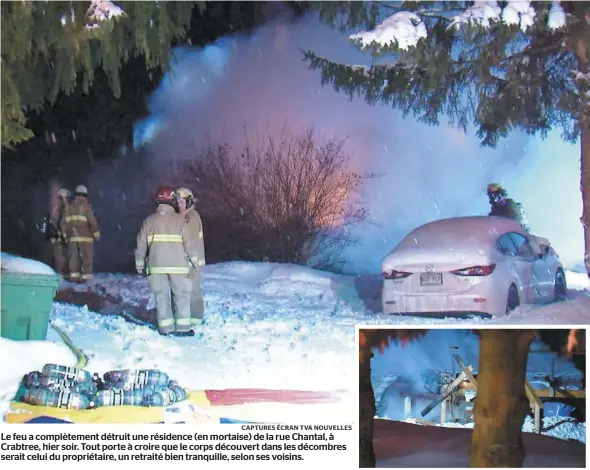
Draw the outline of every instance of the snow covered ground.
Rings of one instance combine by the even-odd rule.
[[[273,328],[272,338],[278,335],[283,339],[294,331],[293,344],[304,343],[310,332],[332,332],[338,343],[345,343],[354,336],[354,324],[397,324],[420,325],[425,323],[442,324],[466,324],[499,325],[522,324],[585,325],[590,323],[590,283],[586,274],[566,271],[570,297],[566,301],[547,305],[522,305],[509,315],[488,319],[476,317],[468,318],[457,318],[450,316],[435,318],[388,315],[381,313],[381,277],[337,275],[300,266],[285,264],[238,262],[230,262],[205,266],[203,270],[203,287],[207,313],[207,320],[204,326],[214,327],[219,324],[232,324],[232,332],[241,325],[254,325],[261,330]],[[155,304],[146,279],[136,275],[108,274],[97,274],[95,279],[84,285],[64,283],[64,287],[80,291],[92,290],[101,294],[120,298],[123,303],[153,309]]]
[[[472,429],[462,428],[444,428],[436,426],[423,426],[404,422],[376,419],[375,424],[375,450],[378,468],[442,468],[467,468],[469,464],[469,455],[472,437]],[[523,467],[530,468],[586,468],[585,445],[576,441],[568,441],[534,433],[523,433],[523,443],[526,454]]]
[[[509,316],[491,320],[446,318],[430,319],[384,315],[379,312],[380,282],[377,278],[336,275],[293,265],[262,263],[231,262],[205,266],[203,285],[206,306],[206,319],[197,328],[194,338],[163,338],[146,323],[131,322],[117,314],[123,310],[153,312],[154,302],[146,278],[137,275],[99,274],[89,283],[80,285],[63,282],[60,290],[90,291],[106,300],[103,313],[95,313],[84,306],[55,302],[50,317],[51,322],[62,329],[89,357],[88,370],[102,374],[110,369],[151,367],[162,369],[186,387],[193,389],[263,388],[332,391],[357,389],[357,357],[355,353],[355,324],[393,325],[434,323],[458,325],[479,324],[587,324],[590,317],[590,298],[583,289],[587,287],[587,277],[568,272],[572,298],[564,303],[540,307],[522,307]],[[18,384],[16,377],[34,369],[28,361],[16,372],[3,367],[0,377],[2,402],[4,407]],[[356,417],[357,404],[352,402],[350,407],[340,407],[340,414]],[[50,328],[47,339],[49,344],[62,343],[56,332]],[[56,353],[43,354],[45,364]],[[0,352],[3,356],[7,341],[2,340]]]

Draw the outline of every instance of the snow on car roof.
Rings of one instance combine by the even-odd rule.
[[[504,233],[512,231],[523,233],[521,225],[514,220],[502,217],[488,216],[466,216],[436,220],[423,225],[410,232],[398,245],[395,249],[448,247],[482,247],[494,245],[498,237]]]

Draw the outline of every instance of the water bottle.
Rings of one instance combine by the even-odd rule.
[[[106,390],[97,391],[96,398],[96,402],[97,406],[112,406],[135,405],[142,405],[143,401],[144,395],[142,390],[133,390],[111,389]]]
[[[41,374],[39,378],[39,386],[45,388],[56,390],[67,388],[70,388],[77,383],[76,381],[63,377],[65,376],[49,375]]]
[[[23,379],[23,383],[26,388],[38,388],[40,384],[40,381],[41,373],[37,371],[33,371],[25,375]]]
[[[132,370],[128,369],[126,370],[120,370],[110,371],[104,374],[105,382],[116,384],[121,388],[131,390],[143,388],[149,385],[156,387],[154,388],[164,387],[168,384],[169,378],[167,374],[158,370],[152,369]]]
[[[70,387],[71,391],[85,395],[94,400],[96,394],[97,394],[97,385],[93,382],[79,382]]]
[[[128,391],[137,390],[143,390],[147,387],[143,384],[132,381],[117,381],[113,382],[109,382],[106,384],[106,388],[111,389],[120,389]]]
[[[41,388],[28,390],[23,397],[24,402],[32,405],[43,406],[76,410],[89,408],[93,404],[89,398],[84,395],[67,390],[56,391]]]
[[[174,391],[166,387],[157,390],[152,394],[145,397],[145,405],[150,406],[156,406],[160,407],[169,405],[175,403],[176,399],[176,395]]]
[[[168,387],[175,395],[175,402],[179,402],[184,400],[187,399],[187,394],[186,390],[179,385],[176,381],[170,381],[168,385]]]
[[[54,364],[46,364],[42,370],[42,374],[48,376],[58,377],[76,382],[83,382],[92,381],[92,377],[91,374],[83,369],[72,367],[63,366]]]

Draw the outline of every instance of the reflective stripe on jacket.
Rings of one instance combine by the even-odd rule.
[[[94,214],[93,209],[86,197],[82,196],[76,196],[73,202],[67,206],[61,219],[60,223],[61,231],[67,238],[67,242],[72,242],[91,243],[100,237],[100,233],[98,224]]]
[[[59,206],[59,208],[50,216],[49,221],[49,239],[52,244],[65,243],[65,233],[62,232],[62,222],[68,209],[68,203]]]
[[[185,213],[185,219],[187,223],[187,236],[191,237],[192,241],[197,249],[198,263],[197,263],[199,267],[206,265],[205,257],[205,253],[203,233],[203,225],[199,214],[192,205]]]
[[[188,274],[191,266],[197,266],[198,260],[197,252],[194,241],[185,236],[186,232],[186,224],[184,218],[175,212],[173,207],[166,205],[159,205],[156,213],[149,216],[145,219],[138,235],[135,253],[135,263],[138,270],[145,269],[147,274]]]

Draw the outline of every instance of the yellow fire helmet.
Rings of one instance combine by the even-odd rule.
[[[87,187],[84,185],[78,185],[75,190],[75,192],[79,194],[83,194],[87,195],[88,193]]]
[[[496,183],[489,183],[487,187],[487,191],[490,193],[502,190],[502,186],[500,184]]]
[[[185,198],[192,198],[194,197],[193,193],[190,189],[183,187],[181,187],[176,190],[176,192],[177,196],[184,199]]]

